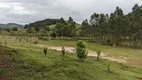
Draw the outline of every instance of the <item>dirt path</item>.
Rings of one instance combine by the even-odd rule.
[[[101,54],[100,58],[105,59],[112,61],[116,61],[120,63],[126,63],[129,58],[128,58],[121,56],[115,57],[107,56],[107,54],[105,53],[101,53]],[[40,48],[47,47],[49,49],[60,51],[61,51],[62,47],[60,46],[51,46],[39,44],[40,45],[35,45],[38,47],[42,47]],[[75,48],[73,47],[66,47],[64,46],[66,51],[70,53],[75,53]],[[88,50],[88,56],[95,56],[96,58],[97,55],[95,51]]]

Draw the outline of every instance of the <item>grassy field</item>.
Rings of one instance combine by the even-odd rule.
[[[64,56],[61,55],[61,52],[56,51],[52,50],[48,50],[46,57],[43,53],[43,49],[38,47],[36,47],[36,45],[30,42],[17,42],[9,41],[7,45],[4,45],[7,47],[0,46],[0,61],[4,61],[2,62],[4,63],[0,62],[0,64],[4,64],[3,63],[8,64],[4,66],[0,65],[0,74],[1,72],[0,80],[141,80],[142,78],[142,68],[134,67],[129,65],[117,63],[118,62],[113,62],[106,60],[102,60],[102,58],[99,62],[95,57],[87,57],[87,58],[84,62],[80,62],[77,58],[75,54],[70,54],[68,53]],[[75,46],[76,41],[69,41],[71,42],[65,41],[40,41],[39,45],[40,44],[56,45],[60,46],[61,43],[67,46]],[[108,72],[108,66],[110,63],[110,68],[111,72]],[[89,50],[90,48],[89,47],[90,43],[88,46]],[[106,47],[102,48],[105,49],[105,48]],[[100,46],[102,45],[97,45]]]
[[[142,67],[142,50],[140,49],[123,48],[119,47],[115,47],[100,45],[101,44],[87,42],[88,44],[87,48],[93,51],[100,50],[104,53],[105,53],[110,56],[118,57],[119,56],[123,56],[129,58],[127,62],[128,62],[128,64],[136,66],[138,66]],[[41,41],[38,43],[43,44],[55,46],[70,46],[75,47],[77,41],[60,40],[51,40],[47,41]]]

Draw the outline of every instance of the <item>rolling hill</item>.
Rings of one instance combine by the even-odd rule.
[[[19,24],[13,23],[9,23],[5,24],[0,24],[0,28],[10,28],[14,27],[21,28],[25,26]]]

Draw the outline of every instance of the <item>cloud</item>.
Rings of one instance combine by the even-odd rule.
[[[142,0],[0,0],[0,23],[4,23],[13,22],[24,24],[33,22],[35,21],[44,19],[49,18],[58,18],[62,17],[66,19],[68,19],[69,16],[72,16],[75,21],[80,22],[85,19],[90,17],[94,12],[99,13],[107,13],[109,14],[115,10],[116,6],[118,6],[123,9],[124,13],[126,13],[130,12],[135,3],[139,3],[140,5],[142,4]]]

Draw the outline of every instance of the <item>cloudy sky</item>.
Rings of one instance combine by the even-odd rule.
[[[66,19],[68,19],[69,16],[72,16],[75,21],[80,22],[85,19],[90,17],[94,12],[99,13],[108,13],[108,14],[114,11],[116,6],[118,6],[122,8],[124,12],[125,13],[126,13],[130,12],[132,7],[137,3],[141,5],[142,4],[142,0],[0,0],[0,23],[16,23],[25,24],[33,22],[38,20],[42,20],[48,18],[58,18],[62,17]]]

